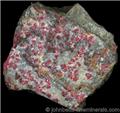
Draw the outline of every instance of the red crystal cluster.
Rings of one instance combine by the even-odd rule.
[[[70,20],[66,17],[54,11],[49,10],[43,6],[38,5],[34,4],[27,9],[19,22],[15,32],[13,46],[9,55],[7,59],[4,64],[4,71],[6,84],[12,89],[17,90],[25,89],[29,89],[54,101],[59,103],[64,106],[68,107],[71,109],[76,109],[85,101],[86,97],[90,94],[95,90],[97,86],[96,82],[99,81],[99,85],[105,76],[110,70],[114,63],[114,58],[110,58],[112,54],[113,56],[116,50],[116,45],[112,44],[111,48],[109,48],[94,34],[90,32],[87,32],[81,27],[72,19]]]

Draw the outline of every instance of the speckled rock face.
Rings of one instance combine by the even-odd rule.
[[[39,3],[35,3],[30,6],[25,10],[20,19],[14,35],[13,46],[11,50],[7,59],[4,64],[4,72],[6,85],[11,89],[16,90],[23,90],[21,89],[31,90],[47,98],[73,110],[79,111],[88,96],[94,92],[97,88],[104,83],[104,82],[109,76],[113,67],[116,62],[116,46],[113,39],[113,35],[105,30],[105,29],[93,21],[86,11],[78,4],[75,4],[72,8],[67,11],[62,11],[64,10],[54,8],[52,9],[43,5]]]

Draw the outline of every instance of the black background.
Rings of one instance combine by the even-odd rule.
[[[63,107],[51,101],[32,92],[26,91],[14,91],[8,90],[8,89],[5,85],[4,80],[4,76],[2,76],[2,90],[1,88],[2,96],[2,109],[3,113],[12,113],[16,112],[17,113],[18,111],[24,113],[25,111],[27,112],[31,112],[38,113],[42,111],[45,112],[45,108],[48,107],[52,107],[56,108],[56,107],[60,108]],[[86,10],[95,21],[99,24],[103,26],[115,36],[115,38],[114,39],[118,47],[117,53],[118,52],[119,54],[120,50],[119,51],[120,44],[120,16],[119,18],[120,12],[120,2],[79,2]],[[17,25],[17,23],[24,10],[32,3],[30,2],[2,2],[2,22],[1,20],[2,28],[2,43],[1,41],[2,47],[2,65],[3,67],[3,63],[6,59],[12,46],[14,32]],[[118,58],[118,62],[115,66],[111,76],[107,82],[99,89],[92,95],[87,99],[87,103],[86,108],[90,107],[97,108],[119,108],[120,104],[120,69],[119,60]],[[67,2],[69,1],[63,2],[64,1],[58,2],[54,1],[54,2],[47,1],[45,2],[40,2],[45,5],[52,6],[57,6],[59,7],[67,5],[72,5],[76,3],[77,2]]]

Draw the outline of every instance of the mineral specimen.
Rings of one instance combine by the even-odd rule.
[[[31,90],[45,97],[73,110],[79,111],[83,103],[89,95],[93,93],[109,76],[113,67],[116,62],[116,45],[114,42],[112,34],[108,32],[101,26],[94,22],[85,10],[79,4],[75,4],[73,7],[53,8],[47,7],[39,3],[34,3],[25,10],[23,14],[18,23],[14,36],[13,46],[11,50],[7,59],[4,64],[4,69],[5,81],[7,85],[10,89],[16,90],[20,90],[24,89]]]

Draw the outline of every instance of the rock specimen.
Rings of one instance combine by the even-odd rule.
[[[19,21],[14,35],[13,46],[11,50],[7,59],[4,64],[4,72],[6,85],[11,89],[16,90],[20,90],[24,89],[31,90],[45,97],[73,110],[79,111],[87,97],[95,91],[109,76],[113,67],[116,62],[116,46],[113,40],[113,35],[105,30],[105,29],[93,21],[86,11],[78,4],[76,4],[72,7],[56,8],[50,8],[43,5],[39,3],[34,3],[25,10],[22,16]]]

